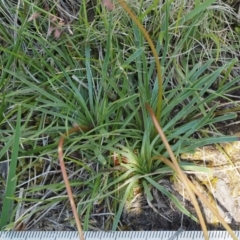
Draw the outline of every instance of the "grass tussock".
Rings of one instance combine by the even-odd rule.
[[[1,191],[5,193],[2,201],[3,209],[1,213],[0,229],[13,229],[16,223],[23,222],[25,229],[31,228],[31,223],[27,220],[67,200],[65,187],[60,172],[57,150],[60,135],[66,132],[67,137],[63,149],[70,185],[74,190],[74,194],[84,230],[95,229],[97,224],[90,220],[95,202],[104,207],[104,212],[109,213],[102,230],[116,230],[120,228],[124,203],[133,197],[137,187],[142,191],[150,202],[153,198],[152,189],[155,188],[165,195],[186,215],[194,220],[198,221],[179,201],[173,194],[159,184],[160,180],[173,175],[177,172],[176,168],[166,163],[171,154],[165,149],[168,142],[182,172],[191,168],[193,172],[200,171],[198,166],[180,161],[179,155],[204,145],[239,140],[234,136],[225,136],[217,127],[220,123],[233,122],[239,110],[237,94],[239,90],[239,34],[237,30],[238,16],[230,5],[221,1],[141,1],[127,1],[128,5],[153,41],[155,52],[145,39],[144,32],[129,13],[116,1],[111,11],[99,1],[84,1],[80,4],[47,1],[43,4],[25,0],[20,2],[8,1],[1,2],[0,15],[1,54],[0,105],[0,154],[2,178]],[[166,141],[159,136],[145,105],[146,103],[151,106],[164,133]],[[71,128],[79,125],[84,126],[90,130],[68,134]],[[202,172],[210,173],[208,168],[200,168]],[[6,165],[9,171],[3,169]],[[19,213],[23,206],[25,210]]]

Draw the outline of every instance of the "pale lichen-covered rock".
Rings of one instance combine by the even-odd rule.
[[[212,169],[212,174],[202,173],[196,173],[191,175],[191,179],[194,184],[200,191],[218,210],[218,211],[227,223],[236,224],[240,224],[240,152],[240,141],[237,142],[217,144],[217,145],[206,146],[198,149],[192,154],[185,153],[181,155],[181,159],[189,161],[193,161],[199,165],[208,167]],[[203,209],[206,219],[209,224],[216,224],[218,221],[211,211],[204,206]],[[184,191],[184,197],[189,200],[189,198],[180,181],[175,181],[173,185],[174,189],[178,191],[182,196]]]

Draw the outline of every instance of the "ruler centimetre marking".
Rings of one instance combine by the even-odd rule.
[[[202,231],[183,231],[179,232],[175,231],[129,231],[117,232],[105,231],[107,232],[101,231],[85,231],[84,234],[85,240],[176,240],[204,240],[204,236]],[[0,240],[79,240],[78,232],[68,231],[21,231],[10,231],[8,232],[0,231]],[[209,231],[209,236],[210,240],[232,240],[228,232],[224,231]],[[238,238],[240,240],[240,231],[234,231]]]

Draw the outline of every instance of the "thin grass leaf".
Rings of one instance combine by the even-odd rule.
[[[201,5],[197,5],[193,10],[184,16],[179,20],[179,25],[183,25],[186,21],[188,21],[195,17],[195,16],[200,14],[201,12],[205,10],[215,2],[217,0],[208,0],[204,1]]]
[[[0,222],[0,230],[3,230],[6,225],[7,225],[12,217],[12,213],[14,205],[14,201],[11,199],[14,195],[16,190],[16,186],[17,180],[16,175],[16,171],[18,160],[18,156],[20,140],[21,130],[21,107],[22,106],[18,105],[18,111],[16,124],[15,129],[15,133],[13,137],[12,153],[9,171],[7,179],[6,188],[5,194],[3,200],[3,205]]]
[[[142,182],[144,190],[144,192],[146,195],[149,201],[152,201],[153,199],[153,197],[150,191],[149,186],[148,186],[146,181],[144,179]]]
[[[132,188],[137,181],[137,177],[135,176],[136,177],[132,177],[130,182],[125,191],[124,192],[123,196],[121,198],[120,204],[118,208],[117,214],[115,215],[112,227],[112,231],[116,231],[117,229],[118,224],[123,211],[124,206],[128,197],[130,194]]]
[[[239,137],[235,136],[223,136],[221,137],[212,137],[197,139],[193,142],[195,143],[188,141],[190,142],[184,142],[185,144],[180,151],[182,153],[186,152],[190,152],[194,151],[194,149],[207,145],[219,143],[223,143],[240,141]]]
[[[86,60],[85,60],[87,76],[88,86],[89,99],[90,111],[92,112],[94,111],[93,100],[93,90],[92,75],[92,71],[90,65],[90,47],[88,44],[85,46],[85,50]]]
[[[88,204],[86,213],[84,222],[84,226],[83,228],[86,232],[89,228],[89,221],[92,208],[92,203],[91,203],[89,204]],[[95,198],[95,197],[97,194],[99,190],[99,187],[101,178],[99,177],[95,179],[93,188],[92,190],[91,199]],[[79,210],[78,213],[80,213]]]
[[[174,195],[169,192],[163,187],[156,182],[154,180],[147,176],[143,177],[153,186],[166,196],[174,203],[177,208],[187,216],[191,218],[193,220],[197,222],[198,222],[197,218],[193,215],[187,210],[184,207]]]

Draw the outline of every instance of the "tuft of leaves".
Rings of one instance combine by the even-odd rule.
[[[24,222],[26,230],[32,227],[28,219],[38,212],[44,212],[66,200],[64,185],[58,175],[60,169],[58,164],[56,151],[60,133],[66,132],[67,136],[63,148],[70,184],[74,189],[74,196],[78,202],[78,213],[82,217],[84,230],[90,229],[93,224],[89,221],[93,207],[93,201],[107,206],[104,211],[113,213],[107,221],[105,230],[118,228],[125,201],[134,196],[134,190],[139,187],[150,201],[153,197],[150,189],[155,188],[171,199],[182,212],[196,221],[196,217],[184,208],[175,196],[157,182],[163,178],[175,173],[163,160],[154,157],[170,158],[163,141],[157,134],[150,117],[145,107],[145,103],[151,105],[176,158],[180,153],[190,151],[207,144],[237,140],[236,136],[223,136],[216,128],[216,123],[232,120],[237,116],[234,110],[230,112],[221,112],[221,101],[235,104],[228,94],[238,89],[239,77],[236,73],[239,63],[235,60],[239,37],[229,28],[225,30],[226,18],[231,22],[236,16],[227,6],[214,4],[213,1],[195,1],[189,8],[184,1],[166,1],[162,4],[157,1],[131,1],[130,6],[140,23],[144,25],[156,48],[156,57],[160,58],[162,81],[157,78],[156,61],[139,27],[116,3],[111,12],[99,4],[94,5],[94,20],[89,22],[87,5],[84,0],[75,21],[69,22],[73,35],[63,28],[57,40],[48,33],[49,26],[53,26],[52,17],[57,15],[57,5],[47,10],[44,6],[38,6],[31,1],[24,0],[24,5],[13,5],[9,2],[1,11],[4,16],[0,29],[4,44],[1,48],[2,72],[0,86],[3,90],[0,94],[1,107],[0,109],[1,139],[0,161],[9,162],[14,156],[16,165],[23,165],[20,170],[10,165],[10,171],[16,175],[16,187],[10,186],[4,179],[0,180],[6,187],[5,192],[12,192],[4,197],[15,200],[24,205],[26,210],[16,221]],[[14,217],[19,205],[10,205],[8,218],[2,211],[1,220],[1,229],[13,228]],[[207,168],[202,169],[192,164],[178,162],[182,170],[202,171],[209,172]],[[91,130],[68,135],[69,130],[76,125],[88,126]],[[24,186],[23,196],[18,199],[19,189]],[[10,146],[18,141],[19,148],[13,150]],[[40,163],[44,166],[40,170],[35,165]],[[213,134],[206,136],[209,128]],[[21,179],[24,174],[28,179]],[[162,93],[158,94],[161,86]]]

